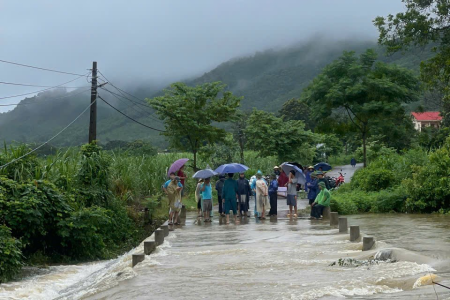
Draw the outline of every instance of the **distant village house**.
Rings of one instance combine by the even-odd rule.
[[[430,127],[439,128],[442,120],[442,117],[440,116],[440,112],[412,112],[411,114],[415,129],[419,131],[420,132],[421,131],[423,127]]]

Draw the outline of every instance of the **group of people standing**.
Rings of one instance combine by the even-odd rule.
[[[245,173],[240,173],[237,180],[233,179],[234,174],[220,175],[215,187],[218,197],[218,211],[221,216],[226,218],[226,223],[230,223],[230,211],[232,211],[237,223],[241,217],[250,217],[250,197],[255,196],[254,216],[262,220],[266,218],[267,209],[269,216],[277,215],[278,187],[286,187],[286,201],[289,208],[288,217],[297,217],[297,208],[298,192],[301,187],[298,182],[295,170],[291,170],[288,176],[275,165],[273,174],[266,177],[259,171],[250,180],[245,178]],[[331,198],[329,182],[325,178],[325,173],[316,170],[311,166],[304,170],[306,181],[304,188],[307,193],[311,210],[311,218],[319,219],[325,207],[329,206]],[[167,195],[170,209],[169,216],[169,225],[177,224],[178,213],[181,208],[181,198],[183,194],[185,176],[182,169],[176,173],[170,173],[170,179],[163,185],[163,189]],[[213,215],[213,198],[211,178],[199,179],[195,192],[199,217],[203,216],[205,222],[210,222]]]

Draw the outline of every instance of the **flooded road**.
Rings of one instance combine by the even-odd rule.
[[[335,299],[339,297],[362,299],[436,299],[432,285],[414,287],[420,277],[430,273],[437,274],[441,279],[440,283],[450,286],[450,220],[449,216],[425,215],[358,215],[349,217],[349,225],[360,225],[362,233],[375,236],[377,242],[376,249],[362,253],[362,243],[350,243],[346,234],[339,234],[324,221],[296,220],[260,221],[252,218],[237,225],[220,225],[216,217],[212,224],[196,224],[194,215],[190,214],[184,227],[171,232],[164,244],[132,270],[130,252],[115,260],[76,266],[61,266],[21,281],[0,285],[0,299],[208,299]],[[340,258],[352,257],[359,260],[368,259],[381,249],[393,249],[398,262],[359,266],[329,266]],[[440,299],[450,299],[449,290],[435,286]],[[134,251],[142,251],[142,245]]]
[[[280,220],[276,223],[251,219],[238,225],[220,225],[216,223],[197,226],[192,218],[188,220],[188,225],[171,233],[164,246],[133,269],[135,276],[119,283],[114,287],[84,298],[89,299],[204,299],[212,298],[221,299],[332,299],[340,297],[363,299],[436,299],[433,286],[414,287],[420,277],[432,273],[439,275],[443,284],[450,285],[450,241],[448,233],[450,228],[450,218],[438,216],[396,215],[364,215],[349,217],[349,224],[360,224],[362,232],[375,236],[378,242],[376,248],[367,252],[361,252],[361,243],[349,243],[347,235],[340,235],[325,222],[304,220]],[[383,248],[394,248],[398,262],[392,263],[381,262],[373,265],[356,267],[328,266],[339,258],[352,257],[360,260],[367,259]],[[450,299],[450,291],[435,286],[440,299]]]
[[[450,291],[438,286],[421,285],[421,277],[426,279],[432,274],[436,274],[442,284],[450,286],[450,216],[432,215],[386,214],[348,216],[349,225],[360,225],[362,234],[374,236],[377,241],[375,248],[362,253],[362,244],[348,242],[348,234],[341,234],[326,221],[311,221],[306,219],[290,220],[281,217],[276,223],[268,220],[243,219],[240,224],[225,224],[214,216],[212,224],[197,223],[196,214],[188,214],[186,225],[171,232],[162,245],[135,268],[131,268],[131,253],[143,251],[143,245],[114,260],[71,266],[60,266],[42,270],[29,270],[34,274],[20,281],[0,285],[0,299],[197,299],[334,299],[339,298],[362,299],[435,299],[450,299]],[[371,259],[378,251],[391,248],[393,262],[367,263],[363,260]],[[362,264],[340,266],[331,264],[342,258],[353,258]],[[285,200],[280,198],[278,206],[280,210],[286,209]],[[306,200],[300,200],[299,207],[306,207]]]

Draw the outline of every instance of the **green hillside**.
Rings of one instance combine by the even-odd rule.
[[[221,81],[228,85],[228,89],[238,96],[243,96],[242,109],[249,110],[254,107],[270,111],[278,111],[284,102],[300,95],[303,88],[319,73],[322,68],[340,56],[344,50],[361,52],[368,48],[375,48],[380,54],[380,60],[401,65],[418,71],[420,62],[431,54],[429,50],[418,49],[409,53],[385,57],[382,50],[372,41],[343,41],[339,42],[311,41],[288,49],[258,52],[251,56],[236,58],[222,64],[200,77],[186,82],[191,85],[215,81]],[[89,92],[72,96],[60,91],[49,91],[21,102],[34,104],[21,105],[9,112],[0,114],[0,141],[39,142],[45,141],[64,127],[80,113],[89,103]],[[99,100],[98,117],[98,138],[102,144],[112,140],[121,140],[130,141],[138,139],[149,140],[161,149],[167,147],[167,143],[158,133],[130,121]],[[120,101],[103,90],[99,94],[132,117],[149,126],[164,129],[161,123],[148,116],[152,109],[136,105],[123,99]],[[87,113],[59,137],[52,141],[53,145],[63,146],[78,145],[87,141],[89,119]],[[143,86],[129,91],[140,98],[151,97],[162,93],[160,87]],[[117,92],[110,85],[108,89]]]

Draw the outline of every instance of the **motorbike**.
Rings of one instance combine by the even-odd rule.
[[[335,187],[338,187],[345,183],[345,177],[346,173],[343,174],[341,169],[341,173],[340,171],[339,174],[338,178],[336,178],[335,183]]]

